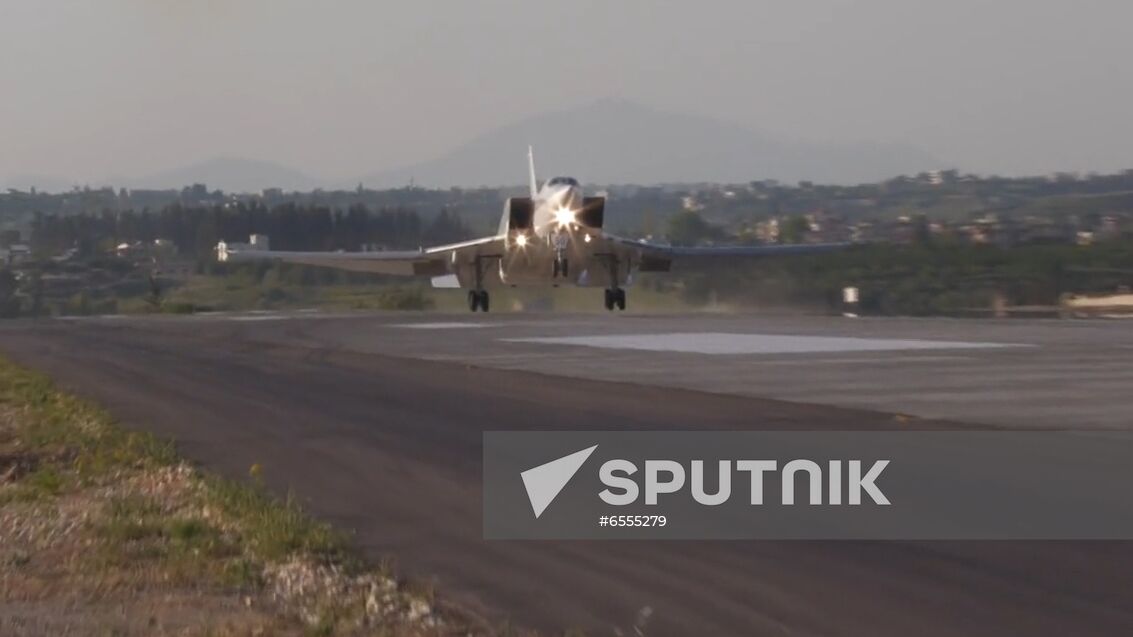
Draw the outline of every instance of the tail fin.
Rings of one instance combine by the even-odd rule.
[[[533,153],[533,148],[529,146],[528,158],[529,162],[529,174],[530,196],[535,199],[538,190],[537,185],[535,169]]]

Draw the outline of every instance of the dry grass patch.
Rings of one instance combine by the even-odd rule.
[[[370,567],[353,553],[342,534],[306,516],[294,500],[278,501],[257,485],[240,484],[208,475],[178,459],[172,446],[149,435],[120,429],[104,411],[55,389],[47,378],[0,359],[0,634],[7,635],[294,635],[325,634],[437,635],[482,633],[457,616],[438,613],[429,596],[414,593],[383,569]]]

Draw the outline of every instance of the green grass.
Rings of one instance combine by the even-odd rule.
[[[118,472],[170,467],[179,462],[173,444],[147,433],[124,430],[103,410],[76,397],[57,391],[46,376],[19,367],[7,360],[0,358],[0,404],[23,410],[19,435],[24,453],[36,458],[39,466],[20,481],[22,489],[52,497],[91,484]],[[241,531],[243,539],[258,557],[276,560],[297,551],[345,562],[350,554],[345,537],[328,526],[309,517],[291,496],[282,501],[273,497],[256,482],[249,484],[201,474],[201,505],[214,507],[226,514]],[[116,525],[107,530],[110,537],[124,537],[143,532],[143,526],[130,526],[129,520],[158,520],[163,513],[154,502],[114,501],[110,505],[110,519]],[[170,537],[186,541],[205,531],[199,520],[171,520],[161,526]]]
[[[30,472],[19,481],[0,492],[0,505],[13,502],[22,503],[28,503],[46,500],[59,495],[62,491],[64,486],[64,478],[54,466],[41,466]]]
[[[293,497],[280,501],[269,496],[262,489],[214,477],[206,477],[205,481],[208,504],[219,507],[241,530],[243,543],[260,559],[279,560],[296,553],[318,556],[322,560],[356,568],[359,562],[346,548],[346,538],[328,525],[314,520],[305,514]]]
[[[47,496],[51,496],[58,495],[62,490],[64,483],[63,477],[54,467],[48,466],[44,466],[31,473],[25,478],[24,483],[29,489]]]
[[[79,398],[57,391],[46,376],[21,368],[7,360],[0,358],[0,404],[21,411],[18,435],[24,452],[36,458],[40,465],[23,483],[54,495],[75,488],[121,468],[150,468],[170,465],[177,460],[172,445],[149,434],[124,430],[116,426],[105,412]]]
[[[146,433],[124,430],[102,409],[55,389],[49,379],[0,357],[0,409],[10,412],[12,429],[0,441],[2,457],[19,459],[28,470],[0,488],[0,507],[52,506],[54,502],[83,502],[92,512],[83,528],[84,544],[75,563],[83,574],[131,590],[162,590],[171,585],[223,594],[264,594],[269,567],[296,561],[332,569],[346,577],[390,577],[384,566],[372,569],[351,549],[346,535],[308,516],[294,497],[274,498],[260,483],[258,467],[253,467],[249,481],[236,481],[184,467],[171,444]],[[316,634],[332,634],[349,628],[362,612],[357,596],[342,600],[327,592],[324,597],[296,603],[316,604],[315,610],[293,611]],[[398,594],[407,600],[418,596],[406,589]],[[391,634],[406,634],[391,627]]]
[[[94,536],[99,540],[89,558],[91,566],[97,569],[142,569],[157,565],[166,580],[195,586],[210,585],[224,589],[249,589],[259,585],[262,565],[259,560],[246,558],[238,535],[225,534],[214,524],[196,515],[183,513],[169,514],[157,500],[137,495],[112,499],[105,508],[105,514],[94,525]]]

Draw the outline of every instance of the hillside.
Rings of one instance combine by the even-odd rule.
[[[521,184],[526,177],[525,155],[528,144],[535,145],[539,175],[570,174],[590,184],[689,182],[743,183],[754,180],[777,179],[788,182],[807,180],[829,183],[860,183],[940,168],[940,162],[921,150],[907,146],[870,143],[824,144],[786,141],[746,129],[741,126],[701,116],[665,112],[627,101],[601,100],[577,108],[546,113],[486,133],[434,160],[364,176],[361,181],[371,187],[401,186],[411,181],[429,187]]]

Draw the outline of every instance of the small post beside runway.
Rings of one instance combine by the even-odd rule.
[[[859,317],[859,291],[857,287],[849,286],[843,288],[843,317],[854,318]]]

